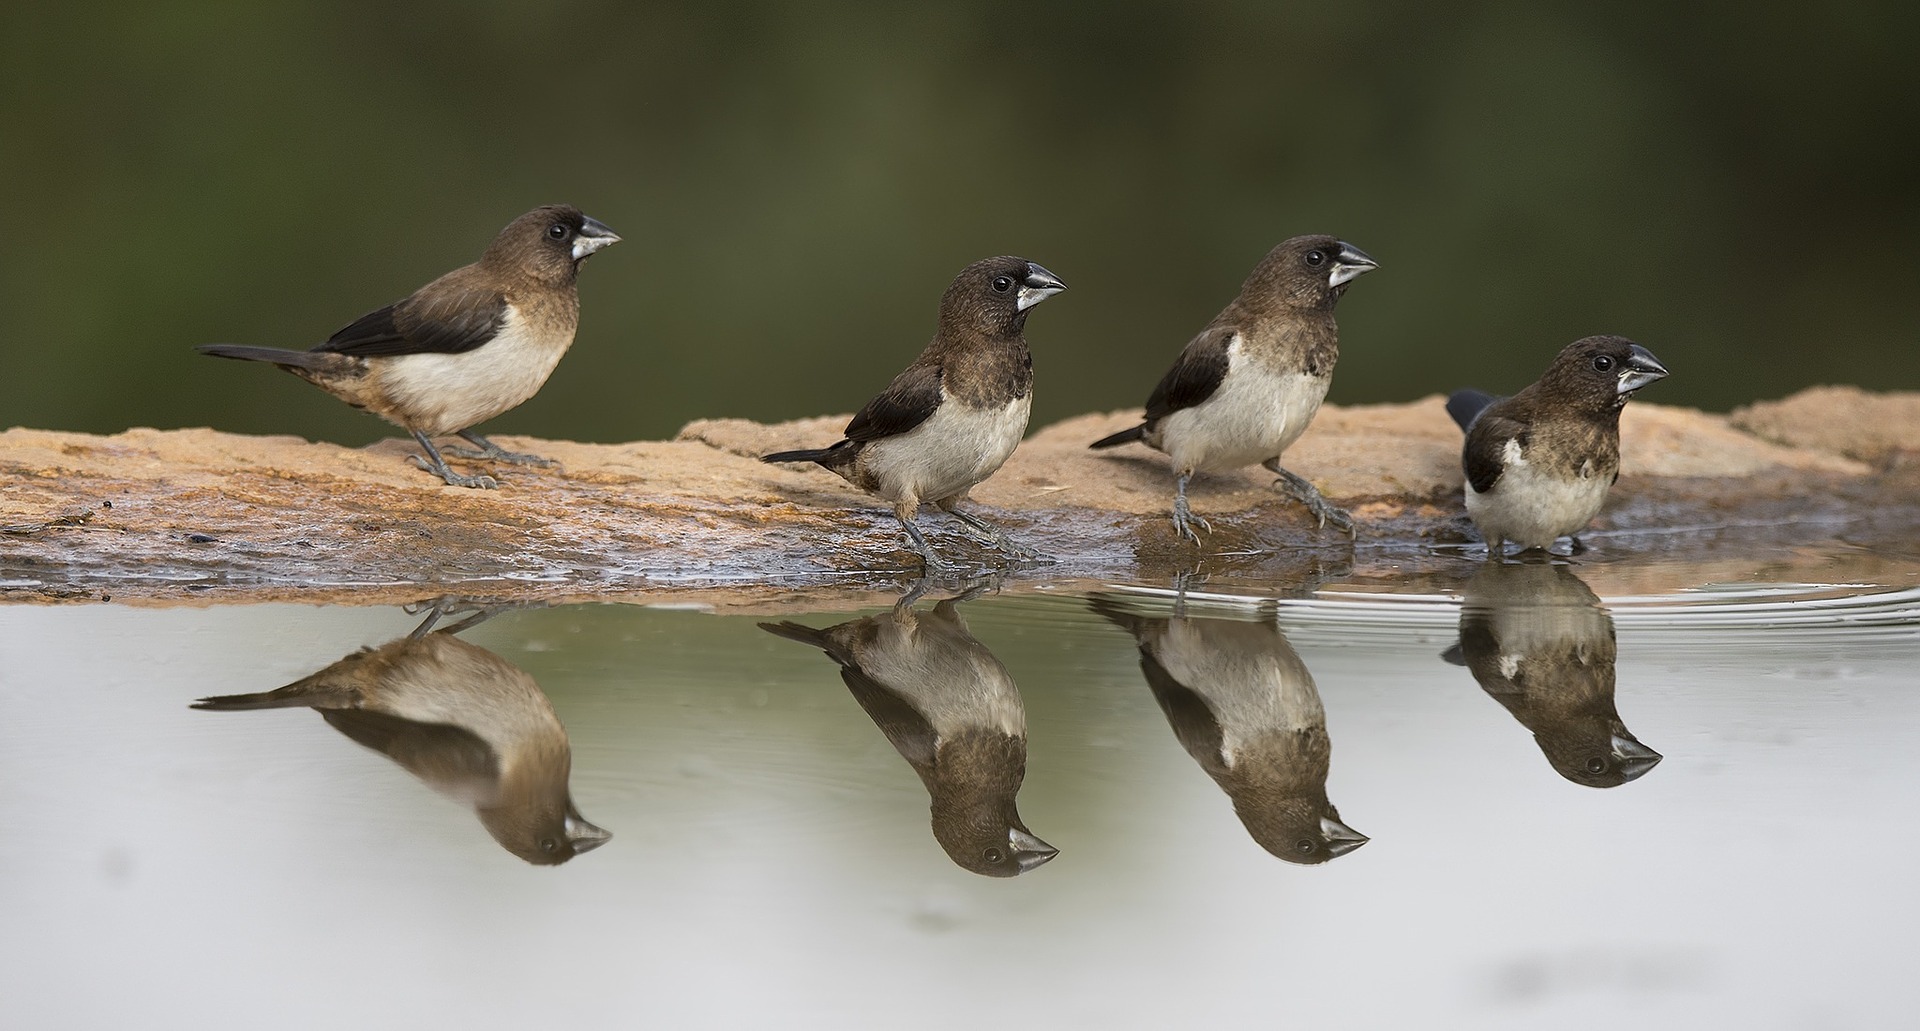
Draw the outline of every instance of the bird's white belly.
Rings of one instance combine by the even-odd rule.
[[[556,347],[550,339],[542,343],[524,329],[517,314],[511,312],[499,334],[477,349],[459,354],[431,353],[403,355],[374,361],[381,388],[392,406],[415,427],[430,435],[455,432],[475,425],[523,403],[541,388],[567,350],[566,343]]]
[[[863,459],[890,501],[909,495],[921,501],[937,501],[963,492],[995,473],[1016,449],[1027,427],[1031,404],[1031,394],[996,409],[971,408],[948,396],[926,421],[907,433],[871,443]]]
[[[1560,536],[1576,534],[1588,525],[1600,510],[1610,487],[1610,477],[1595,474],[1569,478],[1544,473],[1520,457],[1517,446],[1510,445],[1508,460],[1500,478],[1487,493],[1479,493],[1470,484],[1466,485],[1466,510],[1486,538],[1511,541],[1523,548],[1549,548]]]
[[[1302,434],[1316,414],[1330,386],[1330,377],[1291,373],[1273,373],[1242,357],[1236,345],[1230,353],[1229,373],[1217,391],[1201,404],[1169,414],[1159,426],[1160,445],[1179,470],[1214,471],[1236,468],[1276,458]]]

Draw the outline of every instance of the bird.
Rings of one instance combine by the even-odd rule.
[[[494,476],[454,473],[431,438],[455,433],[475,447],[446,449],[455,456],[530,465],[552,465],[551,460],[503,449],[471,428],[525,402],[539,390],[574,341],[579,312],[576,278],[581,262],[621,239],[610,228],[569,205],[547,205],[516,218],[497,235],[478,261],[443,275],[401,300],[362,316],[310,350],[300,351],[232,344],[202,344],[196,350],[210,356],[275,364],[350,404],[407,430],[426,453],[412,462],[454,486],[491,489],[499,485]]]
[[[1455,391],[1446,402],[1447,411],[1465,433],[1462,458],[1466,481],[1464,506],[1488,545],[1489,557],[1504,558],[1506,542],[1516,543],[1522,551],[1550,548],[1560,536],[1571,536],[1575,553],[1586,549],[1577,536],[1598,513],[1619,473],[1619,415],[1637,390],[1667,376],[1669,372],[1647,348],[1620,336],[1600,335],[1579,339],[1563,348],[1539,380],[1509,398],[1474,390]]]
[[[1354,246],[1331,236],[1308,235],[1291,238],[1274,247],[1255,267],[1238,294],[1185,348],[1148,398],[1143,423],[1095,441],[1090,447],[1101,450],[1137,440],[1168,455],[1177,478],[1172,518],[1178,535],[1199,544],[1193,522],[1212,532],[1208,522],[1192,514],[1185,491],[1194,473],[1232,469],[1258,462],[1278,477],[1275,483],[1304,504],[1323,528],[1329,521],[1352,536],[1356,531],[1350,514],[1326,501],[1312,483],[1281,466],[1281,455],[1306,429],[1327,393],[1339,352],[1334,307],[1352,280],[1378,267],[1378,262]]]
[[[1616,641],[1613,620],[1587,584],[1562,564],[1543,562],[1485,563],[1465,587],[1459,622],[1459,642],[1441,655],[1447,662],[1467,667],[1482,689],[1534,734],[1535,741],[1553,769],[1570,782],[1607,789],[1641,777],[1662,760],[1662,755],[1641,743],[1625,726],[1615,707]]]
[[[271,692],[201,698],[191,708],[221,712],[308,706],[346,737],[386,756],[441,793],[472,806],[484,828],[503,848],[532,865],[558,865],[607,842],[612,834],[584,819],[570,795],[571,750],[567,733],[544,693],[528,674],[492,652],[453,636],[473,620],[437,632],[430,629],[442,610],[436,609],[412,634],[376,647],[364,648],[312,674]]]
[[[1004,666],[969,630],[957,607],[978,590],[940,601],[923,613],[914,609],[924,580],[887,612],[818,629],[790,621],[759,624],[761,628],[780,637],[818,648],[840,666],[842,680],[866,713],[919,776],[929,794],[933,837],[957,866],[980,875],[1012,878],[1053,860],[1058,851],[1029,831],[1016,809],[1016,796],[1024,778],[1027,749],[1025,710],[1017,686]]]
[[[1348,853],[1371,840],[1344,823],[1325,792],[1331,756],[1324,709],[1313,678],[1279,626],[1271,620],[1188,617],[1179,609],[1173,616],[1140,614],[1119,600],[1096,595],[1091,602],[1094,611],[1134,636],[1144,677],[1181,745],[1229,797],[1248,834],[1265,850],[1290,864],[1320,864]]]
[[[762,456],[765,463],[815,463],[889,503],[928,572],[950,568],[925,539],[914,518],[922,502],[949,513],[969,531],[1003,552],[1030,559],[1039,557],[978,516],[959,508],[972,488],[995,473],[1016,449],[1027,427],[1032,398],[1031,354],[1022,332],[1031,307],[1067,288],[1062,281],[1041,265],[1017,256],[997,256],[973,262],[957,275],[941,299],[937,332],[924,350],[849,422],[842,440],[828,448],[785,451]]]

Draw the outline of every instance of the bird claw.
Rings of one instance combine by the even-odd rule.
[[[1174,508],[1173,517],[1177,535],[1191,541],[1198,547],[1201,543],[1199,538],[1192,528],[1192,524],[1196,523],[1210,535],[1214,532],[1209,522],[1202,517],[1192,513],[1184,498],[1177,498]]]
[[[515,452],[496,447],[490,449],[447,446],[441,449],[446,454],[468,459],[500,461],[511,464],[544,468],[558,467],[559,463],[555,460],[527,453]]]
[[[497,489],[501,483],[490,475],[466,475],[454,472],[449,469],[438,469],[419,455],[408,456],[418,468],[442,477],[447,485],[477,489]]]
[[[1344,532],[1352,539],[1357,539],[1357,526],[1350,513],[1328,502],[1310,483],[1288,475],[1280,475],[1272,485],[1281,488],[1305,506],[1316,520],[1318,528],[1323,529],[1331,522],[1337,530]]]

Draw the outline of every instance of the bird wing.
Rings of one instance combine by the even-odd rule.
[[[1222,752],[1224,745],[1224,732],[1213,711],[1199,694],[1177,680],[1146,649],[1141,648],[1141,667],[1150,688],[1183,748],[1212,776],[1224,774],[1227,768]]]
[[[1476,492],[1484,493],[1492,488],[1504,472],[1508,442],[1517,441],[1523,450],[1530,444],[1529,427],[1520,421],[1487,412],[1474,420],[1463,451],[1463,463],[1467,479]]]
[[[902,695],[873,679],[857,666],[844,666],[841,671],[843,681],[863,709],[896,749],[924,778],[929,775],[936,757],[938,735],[931,722]]]
[[[867,403],[848,425],[844,436],[853,441],[871,441],[906,433],[927,420],[942,403],[941,370],[937,365],[916,364],[904,370],[877,396]]]
[[[1213,326],[1196,336],[1183,350],[1173,366],[1154,389],[1147,403],[1145,417],[1150,422],[1201,403],[1214,394],[1224,380],[1229,367],[1229,347],[1238,334],[1232,326]]]
[[[461,353],[473,350],[492,340],[507,320],[508,306],[504,294],[496,288],[459,282],[455,273],[435,282],[408,298],[362,316],[313,349],[362,357],[393,356],[422,353]]]

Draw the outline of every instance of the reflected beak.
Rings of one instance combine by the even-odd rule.
[[[1010,843],[1014,851],[1015,862],[1022,874],[1049,862],[1059,851],[1037,837],[1017,827],[1010,830]]]
[[[1028,262],[1028,270],[1016,295],[1016,306],[1018,311],[1024,311],[1049,297],[1066,289],[1066,285],[1049,271],[1036,263]]]
[[[569,812],[564,823],[564,831],[576,854],[588,852],[606,843],[612,836],[610,832],[590,823],[576,813]]]
[[[1332,857],[1341,856],[1367,843],[1370,839],[1337,820],[1322,816],[1320,820],[1321,832],[1327,840],[1327,849]]]
[[[597,251],[620,241],[621,237],[604,224],[588,216],[583,221],[582,227],[574,242],[571,252],[572,259],[579,262]]]
[[[1336,256],[1328,281],[1329,287],[1337,287],[1377,268],[1379,264],[1364,252],[1341,240],[1339,252]]]
[[[1621,396],[1629,395],[1638,389],[1668,376],[1668,371],[1650,351],[1637,344],[1632,344],[1628,361],[1618,374],[1617,394]]]
[[[1620,772],[1624,780],[1631,781],[1647,773],[1663,759],[1662,755],[1633,739],[1612,734],[1610,741],[1613,756],[1618,760]]]

